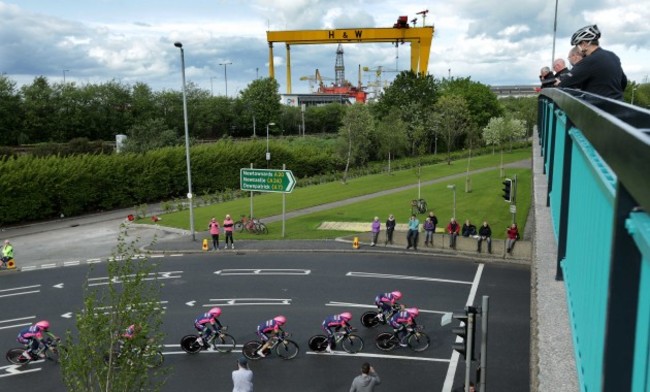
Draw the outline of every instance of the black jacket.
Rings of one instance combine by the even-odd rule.
[[[477,235],[476,226],[471,224],[469,225],[463,224],[462,231],[461,229],[462,236],[467,237]]]
[[[491,229],[489,225],[485,226],[481,225],[479,229],[479,236],[484,237],[491,237]]]
[[[567,87],[580,89],[591,93],[618,100],[622,100],[624,91],[627,84],[627,78],[622,69],[620,60],[616,54],[598,47],[596,50],[576,64],[565,79],[561,80],[559,87]]]

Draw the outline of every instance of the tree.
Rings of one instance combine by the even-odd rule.
[[[279,89],[279,85],[275,78],[266,78],[256,79],[249,84],[241,93],[241,100],[248,109],[246,112],[250,120],[248,123],[252,124],[252,117],[255,116],[256,124],[265,127],[268,123],[279,121],[281,109]]]
[[[506,117],[522,120],[526,125],[526,136],[530,137],[532,134],[534,125],[537,124],[538,108],[538,101],[537,97],[507,97],[499,100],[500,103],[503,108],[503,112]]]
[[[172,146],[181,144],[181,139],[177,136],[175,131],[168,128],[161,119],[155,119],[151,120],[146,120],[141,124],[136,124],[127,131],[127,139],[124,146],[124,152],[134,152],[139,153],[168,146]]]
[[[451,163],[451,151],[458,137],[466,133],[472,124],[471,117],[467,104],[464,98],[459,96],[449,94],[441,97],[436,104],[432,118],[433,126],[439,134],[443,135],[447,146],[447,159],[449,166]]]
[[[0,144],[5,145],[16,145],[24,142],[25,136],[22,132],[22,124],[23,118],[22,113],[21,98],[16,87],[16,83],[3,74],[0,74],[0,134],[2,137]]]
[[[52,124],[55,124],[55,114],[58,108],[53,104],[52,97],[52,89],[46,77],[40,76],[35,78],[31,85],[23,85],[21,89],[25,116],[24,123],[24,133],[28,142],[57,141],[61,141],[55,139],[52,130]]]
[[[377,121],[375,125],[378,143],[376,159],[383,159],[388,158],[388,172],[390,175],[391,169],[391,160],[405,155],[408,150],[408,143],[406,125],[402,120],[398,110],[394,108],[394,112],[383,121]]]
[[[373,118],[367,106],[360,104],[355,104],[348,108],[343,119],[343,125],[339,130],[339,134],[340,146],[339,150],[346,161],[345,171],[343,177],[343,183],[346,183],[350,165],[363,165],[368,161],[373,144],[374,126]]]
[[[502,109],[496,96],[487,85],[477,82],[471,81],[470,77],[458,78],[444,79],[441,85],[441,95],[452,94],[464,98],[471,115],[471,120],[480,129],[486,126],[490,119],[501,115]]]
[[[128,242],[127,237],[127,228],[124,224],[121,228],[116,251],[108,263],[106,284],[96,283],[86,283],[84,290],[84,306],[76,315],[76,335],[68,331],[63,347],[66,357],[61,363],[61,368],[63,379],[69,391],[90,392],[136,391],[160,391],[169,370],[163,368],[151,369],[153,363],[147,363],[152,359],[142,354],[147,350],[161,346],[163,336],[161,332],[162,316],[160,301],[160,285],[156,279],[157,274],[152,263],[145,258],[136,258],[138,239]],[[141,326],[139,338],[124,342],[124,346],[120,348],[121,335],[127,327],[135,324]]]
[[[488,124],[483,130],[482,134],[484,140],[487,145],[499,146],[501,151],[501,162],[500,166],[501,176],[503,176],[503,146],[505,142],[525,137],[526,133],[525,125],[521,120],[501,117],[491,118]]]

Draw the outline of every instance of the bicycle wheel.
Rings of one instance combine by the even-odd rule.
[[[242,221],[239,221],[235,222],[233,227],[235,231],[239,232],[243,232],[244,225]]]
[[[380,350],[385,351],[391,351],[397,346],[398,342],[391,333],[384,332],[379,334],[376,338],[376,345]]]
[[[59,362],[60,358],[60,353],[57,347],[49,346],[45,351],[46,358],[50,360],[55,362]]]
[[[287,360],[292,359],[296,357],[299,351],[299,348],[296,342],[286,339],[283,341],[278,343],[275,349],[276,354],[281,358]]]
[[[430,338],[426,333],[422,332],[416,332],[409,336],[407,342],[408,346],[415,352],[421,352],[425,350],[429,347],[430,343]]]
[[[268,230],[267,226],[263,223],[260,222],[255,225],[255,229],[257,234],[268,234]]]
[[[225,333],[219,333],[213,340],[212,344],[214,349],[222,353],[226,353],[231,352],[234,348],[236,344],[234,337],[229,334]]]
[[[201,345],[197,343],[197,335],[186,335],[181,339],[180,344],[182,349],[186,352],[190,354],[194,354],[200,352],[202,348],[202,346]]]
[[[359,352],[363,349],[364,345],[363,339],[359,336],[351,334],[346,337],[341,342],[343,349],[347,352],[351,354],[355,354]]]
[[[10,363],[15,364],[24,364],[30,361],[22,355],[26,349],[22,348],[13,348],[9,350],[8,350],[6,354],[6,358]]]
[[[378,313],[375,311],[367,311],[362,314],[360,319],[361,323],[364,327],[371,328],[376,327],[380,322],[380,321],[377,317]]]
[[[247,359],[252,360],[257,360],[262,358],[257,354],[257,352],[262,345],[262,343],[258,341],[253,340],[246,343],[244,345],[242,349],[242,353]]]
[[[324,335],[316,335],[312,337],[311,337],[308,343],[308,346],[312,351],[317,352],[321,352],[325,351],[328,343],[328,338]]]

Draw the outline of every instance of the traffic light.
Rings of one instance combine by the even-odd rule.
[[[476,322],[475,316],[477,312],[476,308],[467,306],[464,313],[457,313],[453,315],[453,318],[461,322],[460,326],[451,330],[456,335],[461,338],[461,342],[455,342],[453,345],[453,349],[461,354],[465,360],[468,354],[473,361],[474,357],[475,328]],[[471,316],[472,322],[469,321]]]
[[[503,197],[506,202],[511,202],[512,200],[512,190],[513,180],[508,178],[506,178],[504,182],[501,183],[504,185],[503,192]]]

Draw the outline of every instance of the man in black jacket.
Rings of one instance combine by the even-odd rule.
[[[488,247],[488,253],[492,254],[491,247],[491,229],[487,222],[485,220],[482,225],[479,229],[479,233],[478,246],[477,252],[480,253],[481,251],[481,247],[482,241],[487,241]]]
[[[585,57],[570,71],[567,77],[559,82],[558,87],[566,87],[577,88],[591,93],[618,100],[623,100],[623,92],[627,84],[627,78],[622,69],[621,62],[617,55],[612,52],[600,48],[599,44],[600,32],[597,25],[590,25],[582,28],[575,32],[571,39],[571,45],[578,47]]]

